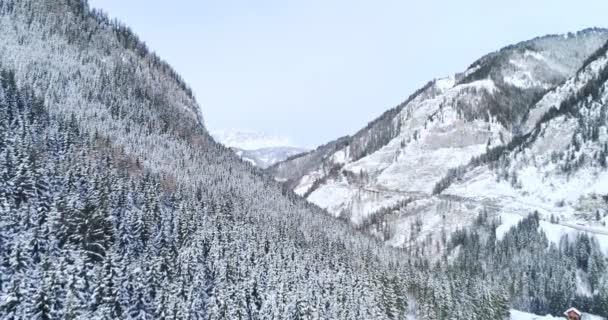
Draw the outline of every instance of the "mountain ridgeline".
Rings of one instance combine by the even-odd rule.
[[[420,319],[448,319],[452,318],[499,319],[507,317],[512,296],[503,286],[486,278],[484,274],[467,274],[446,262],[431,263],[424,256],[415,256],[402,249],[391,248],[351,226],[326,215],[322,210],[298,197],[214,141],[204,127],[202,114],[189,88],[174,70],[148,49],[128,27],[93,9],[84,0],[0,0],[0,200],[0,319],[404,319],[415,315]]]
[[[556,315],[572,305],[607,316],[608,277],[606,273],[608,250],[608,84],[608,30],[594,28],[564,35],[548,35],[509,46],[485,56],[473,63],[464,72],[430,82],[397,107],[388,111],[352,136],[343,137],[308,153],[290,158],[266,170],[287,187],[328,212],[391,246],[403,249],[411,255],[462,267],[463,272],[487,276],[498,282],[512,282],[508,290],[514,307],[543,314],[550,313]],[[543,262],[537,261],[533,255],[545,255]],[[584,252],[585,258],[578,260],[576,251]]]

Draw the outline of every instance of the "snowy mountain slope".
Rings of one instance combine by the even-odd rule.
[[[485,204],[503,214],[517,215],[524,211],[536,210],[544,216],[545,220],[573,229],[586,231],[597,236],[608,253],[608,229],[606,223],[608,212],[608,174],[606,161],[608,156],[608,110],[606,89],[608,77],[608,47],[604,47],[595,58],[577,73],[574,77],[552,92],[548,94],[531,109],[533,116],[528,118],[529,123],[533,117],[539,119],[534,126],[526,123],[526,134],[511,150],[494,161],[468,170],[441,194],[482,199]]]
[[[416,238],[437,237],[438,232],[447,232],[468,225],[475,212],[491,212],[500,216],[509,226],[531,212],[538,210],[545,221],[540,225],[553,242],[558,243],[562,235],[584,232],[594,235],[608,253],[608,231],[605,227],[607,207],[604,195],[608,192],[606,188],[605,151],[605,101],[600,94],[604,81],[605,45],[590,60],[585,62],[585,66],[562,85],[552,90],[530,108],[518,130],[520,135],[508,145],[499,143],[497,148],[481,151],[480,156],[474,165],[455,167],[447,175],[450,187],[443,191],[445,179],[441,179],[434,189],[435,196],[422,199],[426,206],[421,213],[409,214],[419,209],[416,202],[400,212],[388,235],[395,234],[389,242],[398,246],[405,245],[413,233],[408,231],[413,221],[420,221],[421,231],[416,234]],[[513,153],[496,161],[490,160],[511,149]],[[442,219],[436,219],[436,213],[441,213]]]
[[[266,168],[284,160],[292,156],[304,153],[307,149],[293,146],[289,138],[266,134],[264,133],[236,130],[215,130],[211,132],[212,136],[219,142],[224,145],[231,148],[236,154],[244,160],[252,164],[261,168]]]
[[[290,186],[298,193],[337,216],[348,219],[356,225],[369,221],[371,217],[386,207],[396,210],[404,200],[408,200],[408,210],[401,212],[392,224],[390,243],[401,246],[409,233],[402,230],[416,220],[430,220],[445,208],[459,213],[449,215],[449,221],[439,219],[440,224],[423,223],[420,236],[427,231],[432,234],[446,227],[450,229],[469,224],[475,207],[483,208],[482,204],[468,199],[464,203],[451,195],[432,196],[436,184],[453,168],[466,164],[474,157],[484,155],[489,148],[505,145],[516,135],[521,134],[524,119],[532,119],[527,110],[546,93],[573,76],[589,56],[605,43],[608,34],[604,30],[592,29],[565,36],[548,36],[535,39],[502,49],[477,61],[466,71],[453,77],[435,80],[414,94],[403,104],[389,111],[353,136],[345,138],[343,144],[333,150],[323,149],[315,155],[323,160],[313,165],[303,157],[295,157],[274,167],[287,171],[296,166],[309,168],[301,175],[291,176]],[[309,153],[306,158],[314,157]]]
[[[285,161],[277,163],[267,169],[267,172],[279,181],[283,181],[288,188],[292,189],[301,184],[304,179],[312,183],[317,179],[322,179],[331,168],[326,167],[326,158],[348,145],[350,137],[342,137],[318,147],[314,150],[287,158]]]
[[[308,150],[306,149],[296,147],[278,146],[277,147],[261,148],[259,149],[249,150],[233,148],[234,152],[245,161],[249,162],[258,167],[263,168],[267,168],[292,156],[304,153]]]

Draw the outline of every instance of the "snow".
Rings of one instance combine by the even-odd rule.
[[[502,223],[497,229],[497,238],[501,239],[508,230],[515,225],[524,217],[538,210],[541,216],[540,228],[546,233],[548,240],[558,244],[562,235],[575,235],[580,232],[586,232],[596,237],[602,249],[608,254],[608,228],[597,224],[590,226],[591,222],[577,218],[576,206],[581,196],[594,193],[605,194],[608,177],[608,172],[603,172],[597,175],[590,171],[583,171],[575,176],[569,178],[551,177],[543,178],[544,174],[530,168],[524,169],[520,175],[522,189],[515,189],[506,181],[496,181],[496,176],[484,167],[473,171],[466,175],[462,183],[455,184],[446,190],[445,194],[473,199],[486,208],[500,213]],[[549,222],[552,215],[559,219],[559,224]],[[564,206],[559,206],[563,199]]]
[[[497,240],[502,240],[504,236],[509,230],[517,225],[524,217],[520,215],[518,215],[505,213],[501,215],[501,219],[502,223],[497,227],[496,232],[496,236]]]
[[[437,88],[441,91],[445,91],[451,88],[455,85],[455,81],[454,77],[443,77],[445,78],[436,79],[435,84],[436,88]]]
[[[344,212],[349,212],[351,215],[351,222],[356,225],[360,223],[368,214],[377,211],[382,208],[393,205],[406,198],[402,195],[397,193],[386,193],[371,189],[359,188],[346,184],[344,181],[325,184],[311,194],[308,199],[312,202],[325,209],[336,216],[338,216]]]
[[[348,154],[348,148],[343,148],[332,155],[331,160],[332,163],[337,164],[344,164],[348,162],[349,161]]]
[[[356,194],[356,190],[352,189],[346,184],[332,184],[328,185],[325,185],[313,192],[309,197],[309,201],[310,201],[327,210],[332,213],[337,217],[343,209],[346,209],[340,199],[347,198],[351,198],[351,194],[352,195]]]
[[[546,58],[541,53],[529,50],[526,50],[524,53],[524,57],[528,58],[532,58],[537,60],[546,61]]]
[[[469,171],[461,180],[455,182],[439,196],[431,195],[435,184],[446,175],[449,169],[465,165],[474,157],[485,153],[488,147],[503,145],[512,139],[512,131],[491,115],[485,120],[467,119],[462,111],[488,113],[489,96],[499,96],[505,83],[532,90],[547,89],[562,84],[543,98],[530,112],[522,130],[526,133],[534,129],[537,122],[550,107],[561,103],[570,93],[578,90],[605,62],[603,57],[592,63],[579,76],[574,77],[584,58],[601,46],[606,40],[607,34],[582,34],[564,40],[560,37],[547,37],[528,42],[524,50],[509,50],[500,53],[499,66],[491,77],[457,85],[455,78],[462,79],[463,74],[435,80],[432,85],[405,105],[392,122],[400,128],[399,135],[372,153],[356,161],[351,161],[346,148],[329,154],[325,159],[327,163],[344,165],[337,175],[327,178],[327,170],[318,165],[302,177],[295,191],[300,194],[306,193],[316,180],[323,180],[315,191],[307,199],[336,216],[349,211],[351,220],[355,225],[382,207],[389,207],[408,198],[412,202],[390,217],[394,232],[386,242],[395,246],[405,246],[412,238],[422,239],[426,236],[437,238],[439,233],[470,225],[480,211],[486,211],[503,220],[497,231],[499,239],[521,219],[535,211],[541,213],[541,226],[551,241],[557,242],[563,234],[587,232],[595,236],[608,252],[608,230],[598,222],[587,219],[581,212],[594,207],[581,205],[582,198],[592,193],[608,194],[608,172],[582,168],[575,175],[565,176],[558,173],[558,165],[551,162],[553,151],[567,148],[578,125],[576,121],[559,117],[543,125],[543,134],[525,153],[513,156],[509,170],[518,174],[517,183],[497,178],[496,172],[487,167],[479,167]],[[414,235],[411,231],[411,224],[422,221],[421,230]],[[366,174],[364,179],[346,178],[362,172]],[[550,223],[552,214],[559,219],[560,224]],[[606,130],[601,129],[600,140],[608,137]],[[480,65],[465,71],[465,75],[475,71]]]
[[[586,83],[597,75],[601,67],[605,65],[608,60],[608,56],[604,55],[587,66],[583,72],[579,72],[576,77],[573,77],[569,79],[562,85],[545,95],[530,111],[526,122],[525,122],[523,127],[524,133],[530,132],[546,112],[552,107],[558,108],[563,100],[569,97],[573,93],[579,90]]]
[[[267,148],[263,148],[254,150],[244,150],[236,149],[236,153],[244,160],[251,162],[253,164],[262,168],[266,168],[277,163],[286,159],[291,156],[307,151],[308,150],[300,148],[292,147],[271,147]]]
[[[245,130],[229,129],[227,130],[213,130],[211,133],[213,137],[226,146],[246,150],[255,150],[264,148],[279,147],[295,147],[292,141],[287,137],[259,132],[249,131]]]
[[[515,310],[510,310],[511,315],[510,319],[513,320],[543,320],[560,319],[564,319],[566,318],[560,317],[554,317],[550,315],[542,316],[535,315],[533,314]]]
[[[346,163],[343,170],[354,173],[365,172],[373,179],[362,185],[350,184],[342,178],[330,179],[309,196],[308,200],[327,210],[336,216],[347,210],[352,214],[351,221],[356,224],[372,213],[383,207],[388,207],[412,196],[429,195],[432,191],[436,181],[442,178],[450,168],[468,163],[472,157],[485,153],[488,141],[497,141],[500,133],[508,134],[497,122],[488,123],[480,120],[467,122],[459,118],[457,112],[449,101],[472,95],[461,87],[490,89],[494,87],[492,81],[481,81],[452,88],[453,78],[436,80],[435,85],[446,91],[435,95],[429,93],[425,99],[414,99],[400,114],[403,124],[402,133],[376,152],[355,162]],[[309,189],[313,182],[323,176],[322,172],[317,170],[302,178],[295,191],[302,195]],[[423,233],[441,232],[440,221],[425,221]],[[333,163],[340,163],[347,158],[344,150],[340,150],[331,157]],[[435,113],[440,103],[446,103],[442,111],[434,121],[428,122],[429,114]],[[404,243],[402,231],[393,242]],[[467,224],[460,221],[454,221],[453,226],[463,226]],[[431,201],[433,207],[442,202],[436,199]],[[419,202],[421,210],[427,206],[427,202]],[[470,214],[462,214],[469,220]],[[417,139],[410,138],[417,134]],[[410,141],[403,146],[403,141]]]
[[[514,53],[509,60],[512,69],[506,69],[503,73],[503,81],[516,87],[523,88],[529,88],[534,87],[546,89],[552,88],[549,82],[550,74],[562,74],[572,72],[569,68],[565,67],[563,63],[551,57],[546,56],[539,52],[530,50],[526,50],[522,53]],[[544,68],[538,68],[540,64]]]
[[[228,130],[215,130],[211,133],[214,138],[224,145],[233,149],[237,155],[245,161],[262,168],[266,168],[274,164],[284,160],[293,155],[307,151],[307,149],[294,147],[292,142],[289,138],[275,135],[271,135],[264,133],[230,129]]]
[[[464,84],[454,87],[454,90],[471,89],[481,89],[485,90],[490,93],[494,93],[498,89],[493,81],[489,79],[482,79],[484,80],[479,80]]]
[[[537,81],[534,81],[533,76],[528,72],[524,72],[520,73],[516,73],[512,75],[508,76],[506,76],[502,79],[506,82],[516,87],[523,88],[538,86],[542,85],[542,83]]]
[[[578,269],[576,273],[576,282],[577,294],[583,296],[588,297],[592,297],[593,295],[591,288],[589,284],[589,280],[587,275],[583,270],[579,269]]]
[[[299,183],[294,190],[295,193],[299,195],[303,195],[312,187],[314,183],[317,179],[321,179],[324,175],[324,171],[322,169],[318,169],[303,177],[301,179]]]
[[[569,314],[567,313],[573,312],[580,316],[582,316],[582,314],[578,309],[574,308],[571,308],[567,310],[563,313],[565,314]]]
[[[481,65],[477,65],[473,67],[468,69],[463,72],[460,78],[465,78],[470,75],[472,74],[481,68]]]
[[[553,320],[557,319],[561,320],[565,320],[566,318],[562,316],[555,317],[550,315],[541,316],[529,313],[516,310],[510,310],[511,315],[510,320]],[[582,320],[605,320],[605,318],[599,316],[583,313]]]
[[[560,168],[562,160],[552,159],[554,153],[569,150],[572,138],[579,128],[578,121],[569,117],[559,116],[541,125],[538,137],[522,151],[512,153],[509,157],[510,163],[504,171],[511,177],[517,172],[517,178],[515,184],[510,179],[498,178],[498,172],[484,166],[471,170],[460,180],[452,184],[444,193],[476,200],[499,213],[504,223],[497,229],[499,238],[513,225],[517,223],[519,216],[525,216],[535,211],[539,212],[543,220],[540,225],[551,241],[558,242],[562,235],[586,232],[596,237],[601,245],[603,250],[608,253],[608,229],[602,222],[595,219],[595,212],[605,212],[608,207],[599,195],[608,194],[608,172],[600,167],[587,165],[576,170],[575,174],[564,174]],[[587,142],[578,153],[585,153],[590,160],[598,149],[597,143]],[[592,104],[585,112],[592,114],[600,107]],[[552,216],[558,219],[559,223],[550,223]],[[596,70],[593,62],[589,70]],[[584,78],[585,74],[578,77]],[[541,100],[540,104],[546,103]]]

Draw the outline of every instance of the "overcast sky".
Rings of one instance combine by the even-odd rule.
[[[100,8],[129,25],[146,43],[181,74],[193,89],[202,108],[207,127],[213,129],[244,129],[288,136],[299,146],[312,147],[343,135],[353,133],[386,110],[398,104],[429,80],[462,71],[472,62],[484,54],[510,44],[545,34],[564,33],[594,26],[607,27],[608,1],[534,0],[489,1],[485,0],[438,1],[276,0],[271,1],[229,0],[206,1],[196,0],[90,0],[91,6]]]

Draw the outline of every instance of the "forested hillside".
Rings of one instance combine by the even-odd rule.
[[[452,318],[499,319],[507,316],[511,296],[498,285],[480,277],[464,277],[446,264],[435,265],[397,249],[392,249],[323,213],[213,141],[205,130],[200,110],[185,82],[170,67],[148,49],[129,28],[88,7],[86,0],[0,0],[0,175],[0,319],[404,319],[415,314],[421,319],[448,319]],[[458,299],[445,299],[445,287],[458,294]]]
[[[502,283],[513,298],[513,307],[520,310],[525,310],[538,314],[547,314],[560,315],[566,306],[574,306],[586,312],[608,316],[608,280],[605,275],[608,267],[606,258],[597,239],[584,233],[573,235],[563,234],[557,243],[551,241],[542,229],[540,215],[536,212],[523,219],[510,229],[499,228],[501,222],[482,214],[476,219],[475,228],[457,230],[446,244],[448,248],[448,255],[454,255],[453,266],[459,271],[474,277],[486,275],[498,283]]]

